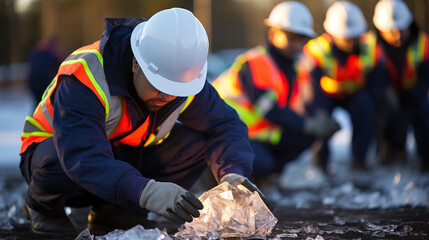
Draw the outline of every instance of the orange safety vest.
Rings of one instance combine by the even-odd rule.
[[[320,80],[320,87],[324,93],[331,97],[340,98],[351,95],[364,87],[366,82],[365,76],[379,63],[381,55],[381,50],[376,44],[376,39],[375,35],[371,33],[364,34],[359,38],[360,51],[360,55],[349,54],[347,61],[343,66],[332,53],[331,44],[332,40],[330,36],[325,33],[318,37],[309,41],[304,47],[304,54],[318,67],[322,68],[324,74]]]
[[[177,108],[155,129],[153,129],[154,122],[153,115],[157,113],[151,113],[147,118],[143,124],[133,131],[130,113],[127,104],[122,96],[111,96],[103,67],[103,59],[99,47],[99,41],[90,45],[80,48],[72,53],[61,65],[57,74],[45,91],[41,100],[34,112],[32,117],[29,116],[25,119],[24,128],[21,138],[22,142],[20,153],[25,152],[28,147],[33,143],[38,143],[43,141],[48,138],[53,137],[53,129],[52,125],[53,111],[52,96],[64,75],[73,75],[86,86],[93,91],[105,109],[105,124],[106,134],[109,140],[112,140],[114,145],[124,144],[134,146],[140,145],[147,146],[161,143],[169,134],[179,116],[187,107],[191,103],[195,96],[190,96]]]
[[[390,78],[393,85],[397,90],[408,90],[414,88],[417,84],[418,81],[417,70],[422,62],[429,60],[429,38],[427,34],[423,32],[419,32],[417,39],[410,44],[407,49],[406,56],[402,71],[402,75],[400,77],[398,70],[390,59],[386,56],[386,63],[389,73]]]
[[[247,125],[250,140],[255,140],[263,142],[268,142],[275,145],[280,141],[282,130],[280,126],[272,123],[265,118],[265,114],[276,104],[280,107],[284,107],[287,105],[289,92],[289,83],[286,77],[277,67],[263,46],[258,46],[238,56],[231,67],[214,80],[213,85],[225,102],[235,109],[243,122]],[[239,77],[239,72],[246,61],[250,69],[253,81],[255,87],[267,91],[253,104],[245,94],[241,85]]]

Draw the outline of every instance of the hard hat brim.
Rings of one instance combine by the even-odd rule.
[[[268,27],[272,27],[291,32],[305,36],[310,37],[315,37],[316,35],[317,34],[313,31],[309,29],[304,30],[299,28],[295,28],[291,26],[287,27],[281,26],[277,24],[273,23],[267,18],[265,19],[264,20],[264,24]]]
[[[204,86],[206,80],[207,72],[207,59],[200,73],[200,75],[191,81],[185,83],[183,82],[177,82],[163,77],[159,74],[150,70],[148,65],[151,64],[144,61],[143,57],[138,50],[138,33],[142,32],[146,23],[147,22],[143,22],[136,26],[131,35],[130,42],[133,54],[141,68],[146,77],[153,87],[160,91],[169,95],[181,97],[185,97],[192,96],[197,94],[201,91]]]

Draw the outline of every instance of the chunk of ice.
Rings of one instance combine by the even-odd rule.
[[[140,225],[136,225],[136,226],[126,231],[120,230],[117,229],[105,235],[96,237],[95,240],[137,240],[141,239],[150,240],[172,240],[164,229],[162,231],[157,228],[153,229],[146,229]]]
[[[270,234],[278,220],[265,205],[257,192],[253,193],[241,185],[236,187],[227,183],[223,183],[202,194],[199,199],[204,204],[204,209],[200,210],[200,217],[196,218],[190,223],[186,223],[183,229],[174,236],[179,238],[188,238],[194,236],[201,236],[210,239],[236,237],[264,237]]]

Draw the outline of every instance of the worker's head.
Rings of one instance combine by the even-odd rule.
[[[268,34],[268,39],[285,57],[292,58],[296,53],[301,51],[303,46],[310,38],[315,36],[313,28],[313,19],[311,13],[305,5],[299,2],[293,1],[289,1],[285,2],[282,2],[275,6],[266,20],[265,18],[265,24],[269,27]]]
[[[158,12],[147,21],[136,26],[131,35],[131,46],[134,57],[133,64],[134,84],[139,97],[144,101],[148,101],[150,96],[155,95],[152,108],[156,109],[162,107],[167,100],[171,100],[178,96],[182,97],[195,95],[200,92],[205,83],[207,71],[208,39],[207,35],[202,25],[194,15],[190,11],[179,8],[173,8]]]
[[[364,33],[367,29],[367,23],[359,7],[352,3],[347,1],[336,1],[332,6],[328,8],[323,26],[326,32],[330,34],[333,38],[335,45],[341,50],[347,53],[351,52],[358,47],[359,39],[360,35]]]
[[[380,0],[375,7],[373,19],[373,23],[380,33],[381,37],[389,44],[396,47],[400,47],[403,43],[407,41],[410,36],[410,26],[413,21],[413,17],[409,9],[405,3],[401,0]]]

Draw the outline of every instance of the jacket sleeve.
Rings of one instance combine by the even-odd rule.
[[[229,173],[236,173],[248,177],[251,173],[254,156],[248,137],[248,131],[246,126],[239,118],[236,112],[221,99],[215,89],[207,81],[204,87],[182,114],[180,115],[179,120],[187,126],[197,131],[208,134],[207,147],[207,154],[208,162],[217,181],[223,176]]]
[[[105,131],[105,115],[103,106],[93,92],[74,77],[65,76],[59,86],[55,94],[53,124],[54,134],[54,141],[61,165],[66,174],[77,184],[88,191],[110,202],[120,204],[138,204],[138,200],[140,192],[148,180],[142,177],[138,170],[133,167],[128,163],[114,159],[110,143],[107,138]]]
[[[271,110],[266,113],[265,118],[269,121],[275,124],[280,125],[285,133],[293,133],[294,135],[302,133],[304,119],[300,116],[294,112],[288,107],[280,107],[276,104],[274,104]],[[239,72],[239,76],[240,82],[243,88],[244,93],[253,104],[266,92],[266,90],[258,89],[253,83],[253,78],[248,64],[246,61],[243,65]]]

